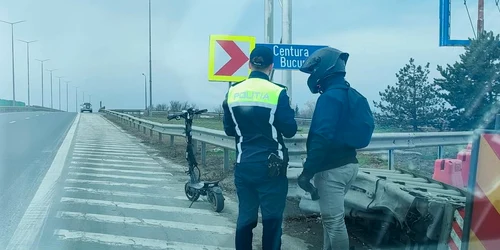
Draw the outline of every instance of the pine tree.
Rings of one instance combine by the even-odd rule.
[[[478,39],[472,39],[470,46],[465,47],[465,52],[461,55],[459,60],[452,65],[447,64],[446,68],[439,66],[437,68],[443,78],[435,79],[435,83],[439,88],[441,95],[451,107],[446,110],[447,117],[449,118],[451,127],[457,130],[468,130],[477,128],[482,126],[492,128],[495,114],[500,111],[499,103],[500,89],[500,40],[498,35],[495,36],[492,32],[485,32],[480,35]]]
[[[409,63],[399,70],[396,76],[398,80],[394,87],[389,85],[383,92],[378,92],[381,97],[381,101],[377,102],[374,101],[374,105],[378,110],[374,114],[377,124],[385,127],[398,128],[405,130],[410,129],[414,131],[418,131],[424,127],[428,127],[441,128],[442,122],[440,118],[444,103],[442,99],[438,97],[435,85],[427,80],[430,72],[428,62],[425,66],[415,65],[414,59],[410,58]]]

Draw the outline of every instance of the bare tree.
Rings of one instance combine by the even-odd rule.
[[[307,102],[306,102],[305,106],[300,113],[300,114],[302,118],[312,118],[316,104],[316,100],[311,100]]]

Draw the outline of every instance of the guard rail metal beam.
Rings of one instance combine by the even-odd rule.
[[[414,148],[429,147],[438,147],[437,157],[442,159],[442,147],[453,145],[465,145],[471,141],[472,132],[431,132],[427,133],[374,133],[369,146],[358,151],[371,151],[388,150],[388,169],[392,169],[394,162],[394,150],[406,150]],[[223,131],[193,126],[192,131],[193,139],[202,143],[202,149],[206,149],[206,144],[213,145],[224,149],[224,169],[229,170],[229,159],[228,155],[230,150],[235,150],[235,143],[234,138],[226,135]],[[104,113],[117,117],[135,127],[145,130],[149,130],[151,135],[153,131],[161,134],[170,135],[172,144],[174,136],[184,136],[184,126],[180,125],[158,123],[114,111],[107,110],[103,110]],[[291,168],[302,168],[302,162],[301,158],[306,154],[306,147],[307,135],[303,134],[298,134],[292,138],[285,139],[285,143],[289,149]],[[205,152],[202,152],[202,163],[205,163]]]

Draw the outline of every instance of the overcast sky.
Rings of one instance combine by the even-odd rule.
[[[31,67],[32,104],[41,105],[40,63],[34,59],[52,59],[45,64],[45,69],[58,68],[54,73],[54,106],[58,107],[58,76],[70,81],[70,86],[79,86],[79,103],[82,102],[82,91],[92,95],[92,104],[97,107],[100,100],[108,108],[144,108],[144,80],[142,73],[148,74],[148,0],[0,0],[0,19],[12,22],[22,20],[28,21],[15,26],[15,39],[40,40],[30,45]],[[333,0],[293,0],[293,43],[328,45],[350,53],[347,77],[351,84],[371,100],[379,99],[378,92],[396,81],[395,73],[413,56],[420,65],[430,61],[433,75],[437,77],[436,64],[454,63],[464,48],[439,47],[439,0],[402,1],[398,0],[353,0],[349,1]],[[207,81],[208,49],[209,34],[254,35],[259,43],[264,41],[264,0],[152,0],[152,22],[153,103],[157,104],[177,100],[195,102],[198,106],[211,109],[221,102],[227,89],[227,83]],[[12,83],[10,25],[0,23],[0,99],[12,99]],[[15,41],[15,68],[17,100],[27,101],[26,45]],[[463,39],[474,36],[462,0],[452,0],[452,38]],[[305,82],[307,76],[299,72],[293,72],[293,102],[300,106],[316,97],[309,92]],[[485,0],[485,29],[499,32],[500,14],[493,0]],[[281,13],[279,1],[275,0],[275,43],[281,36]],[[45,104],[50,104],[50,75],[45,71]],[[467,2],[475,26],[477,18],[477,0]],[[75,87],[70,87],[70,110],[75,108]],[[62,104],[66,105],[65,84],[62,84]],[[281,72],[276,72],[275,81],[281,81]],[[221,51],[217,56],[224,56]]]

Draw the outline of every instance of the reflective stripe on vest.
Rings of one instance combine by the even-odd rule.
[[[234,127],[239,138],[237,145],[238,152],[237,161],[238,164],[240,161],[242,152],[241,145],[244,139],[242,135],[232,109],[233,107],[242,106],[249,106],[269,108],[270,112],[269,124],[271,124],[272,136],[278,147],[278,155],[283,158],[282,145],[278,142],[276,129],[273,125],[274,121],[274,116],[278,102],[280,93],[284,88],[264,79],[256,78],[250,78],[230,88],[228,92],[227,101],[233,120],[236,126]]]
[[[228,106],[255,106],[271,108],[271,109],[275,108],[278,102],[279,96],[283,88],[278,86],[273,83],[263,79],[255,78],[251,78],[241,83],[231,87],[228,93]]]

